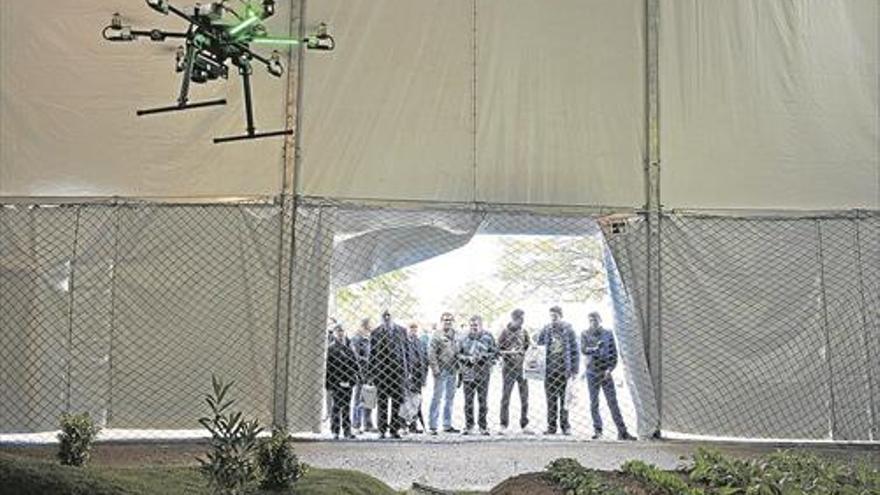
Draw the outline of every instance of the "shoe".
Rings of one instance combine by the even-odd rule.
[[[350,431],[344,433],[344,438],[347,439],[354,439],[357,437]]]
[[[379,435],[379,439],[384,439],[386,438],[386,434],[383,430]]]
[[[506,426],[501,426],[497,433],[500,436],[504,436],[508,434],[509,432],[508,427]]]
[[[597,440],[602,439],[602,431],[600,430],[596,430],[592,436],[591,439],[593,440]]]
[[[392,431],[390,436],[391,436],[392,439],[400,439],[402,438],[399,432],[395,430],[396,431]]]
[[[461,433],[461,430],[457,429],[453,427],[445,427],[443,430],[444,433]]]
[[[481,429],[480,432],[481,435],[486,436],[490,436],[490,431],[489,433],[488,429]]]
[[[534,435],[535,433],[535,432],[527,427],[523,427],[521,431],[522,434],[525,435]]]
[[[636,441],[637,439],[626,431],[624,430],[618,434],[618,440],[625,441]]]
[[[570,436],[571,434],[571,428],[569,427],[563,427],[562,430],[562,434],[566,436]]]
[[[473,431],[473,429],[471,428],[467,428],[460,433],[465,436],[472,435]]]
[[[334,433],[333,435],[333,439],[336,440],[340,439],[339,438],[339,433]]]
[[[554,429],[548,429],[543,432],[544,435],[554,435],[558,432]]]
[[[431,429],[430,431],[430,435],[435,436],[439,435],[436,429]]]

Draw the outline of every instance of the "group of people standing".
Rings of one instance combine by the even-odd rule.
[[[603,424],[599,409],[600,389],[604,394],[621,440],[636,440],[628,432],[618,406],[612,373],[619,360],[613,332],[602,327],[599,313],[589,313],[589,327],[578,337],[570,324],[562,319],[562,308],[555,306],[550,309],[550,323],[544,326],[534,341],[524,326],[524,312],[517,308],[497,340],[483,328],[482,318],[476,314],[469,319],[469,328],[464,336],[456,332],[454,316],[449,312],[441,315],[441,327],[431,335],[419,335],[418,324],[410,324],[409,331],[394,322],[389,311],[384,311],[381,325],[371,329],[370,319],[364,319],[356,335],[349,340],[340,324],[334,326],[327,353],[326,386],[330,400],[331,429],[335,437],[354,438],[353,428],[357,431],[378,431],[380,437],[400,438],[401,432],[422,433],[426,428],[420,407],[408,425],[399,412],[406,399],[422,392],[430,372],[433,382],[427,429],[434,436],[437,432],[471,434],[488,435],[489,384],[494,364],[501,362],[502,390],[499,421],[502,434],[509,429],[510,401],[514,387],[518,390],[521,405],[519,426],[526,435],[534,433],[529,429],[529,385],[524,366],[527,353],[534,345],[545,346],[543,377],[547,416],[545,435],[572,433],[567,400],[580,369],[581,355],[586,359],[585,375],[588,386],[595,439],[602,437]],[[458,388],[463,388],[465,424],[463,431],[455,428],[452,421],[454,400]],[[377,420],[375,429],[372,422],[372,410],[365,407],[364,394],[367,386],[375,387]],[[442,430],[440,425],[442,404]]]

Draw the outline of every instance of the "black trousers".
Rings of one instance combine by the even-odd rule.
[[[502,369],[503,383],[500,414],[500,423],[503,429],[509,425],[509,406],[514,384],[518,385],[518,391],[520,399],[521,410],[520,415],[520,427],[525,428],[529,422],[528,417],[528,382],[523,374],[522,369]]]
[[[377,387],[377,412],[378,416],[377,421],[377,427],[381,433],[388,432],[390,427],[390,431],[400,431],[404,426],[403,421],[399,414],[400,408],[403,400],[402,391],[399,386],[394,386],[390,387],[379,385]],[[390,423],[388,417],[389,412],[391,413]],[[391,410],[388,411],[389,401]]]
[[[332,433],[337,434],[343,433],[348,435],[351,431],[351,408],[352,388],[333,387],[330,391],[332,399],[331,414],[331,429]]]
[[[558,415],[559,424],[563,430],[570,430],[568,411],[565,402],[567,379],[566,373],[562,370],[548,370],[544,381],[547,406],[547,416],[548,430],[554,433],[557,429],[557,413]]]
[[[472,429],[474,425],[474,396],[477,395],[479,405],[478,422],[479,427],[482,431],[488,429],[487,417],[488,413],[488,395],[490,375],[488,373],[483,376],[479,376],[473,381],[467,381],[463,382],[465,399],[464,408],[467,429]]]

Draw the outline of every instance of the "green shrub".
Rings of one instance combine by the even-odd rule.
[[[652,465],[639,461],[628,461],[622,467],[623,472],[637,479],[651,488],[654,492],[666,495],[704,495],[705,491],[700,488],[692,488],[678,476],[674,473],[663,471]]]
[[[212,412],[211,416],[203,417],[198,420],[211,434],[210,449],[206,459],[199,459],[201,473],[207,478],[210,488],[218,495],[239,495],[251,491],[257,479],[259,470],[255,460],[255,454],[258,447],[257,436],[262,430],[256,420],[249,421],[243,420],[241,412],[227,412],[235,401],[227,399],[227,394],[233,383],[226,384],[212,375],[213,395],[205,395],[205,400]]]
[[[72,415],[64,413],[60,420],[61,432],[58,436],[60,443],[57,456],[62,465],[79,466],[86,464],[89,460],[93,441],[101,430],[100,426],[96,425],[88,413],[76,414]]]
[[[288,489],[307,472],[307,466],[299,461],[293,450],[292,440],[284,427],[275,427],[272,432],[272,436],[261,443],[258,454],[258,459],[262,477],[260,487],[265,490],[283,491]]]
[[[570,495],[623,495],[624,492],[601,481],[597,475],[584,467],[579,462],[574,459],[568,458],[561,458],[551,462],[546,469],[549,476],[553,482],[563,489]]]
[[[865,465],[852,465],[825,460],[809,453],[790,451],[781,451],[750,461],[733,459],[712,451],[698,450],[694,458],[694,466],[690,473],[690,479],[704,483],[723,495],[804,494],[851,494],[856,495],[880,493],[880,472]]]

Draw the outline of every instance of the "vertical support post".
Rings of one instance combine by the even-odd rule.
[[[662,371],[661,285],[660,253],[662,208],[660,192],[660,144],[659,101],[659,25],[660,9],[659,0],[645,0],[646,36],[646,126],[647,154],[645,166],[646,203],[647,225],[646,234],[647,260],[646,313],[647,319],[646,354],[651,375],[658,409],[658,421],[655,431],[655,437],[659,437],[662,425],[663,410],[662,403]]]
[[[280,200],[281,206],[279,236],[278,287],[275,348],[273,408],[273,426],[284,426],[288,424],[287,402],[289,383],[289,359],[291,323],[292,272],[294,249],[294,235],[298,173],[296,169],[299,159],[299,106],[301,91],[302,58],[303,48],[301,43],[290,49],[287,55],[286,120],[286,128],[294,130],[294,134],[286,135],[284,142]],[[289,34],[297,33],[297,39],[304,39],[304,0],[291,0],[290,7]]]

